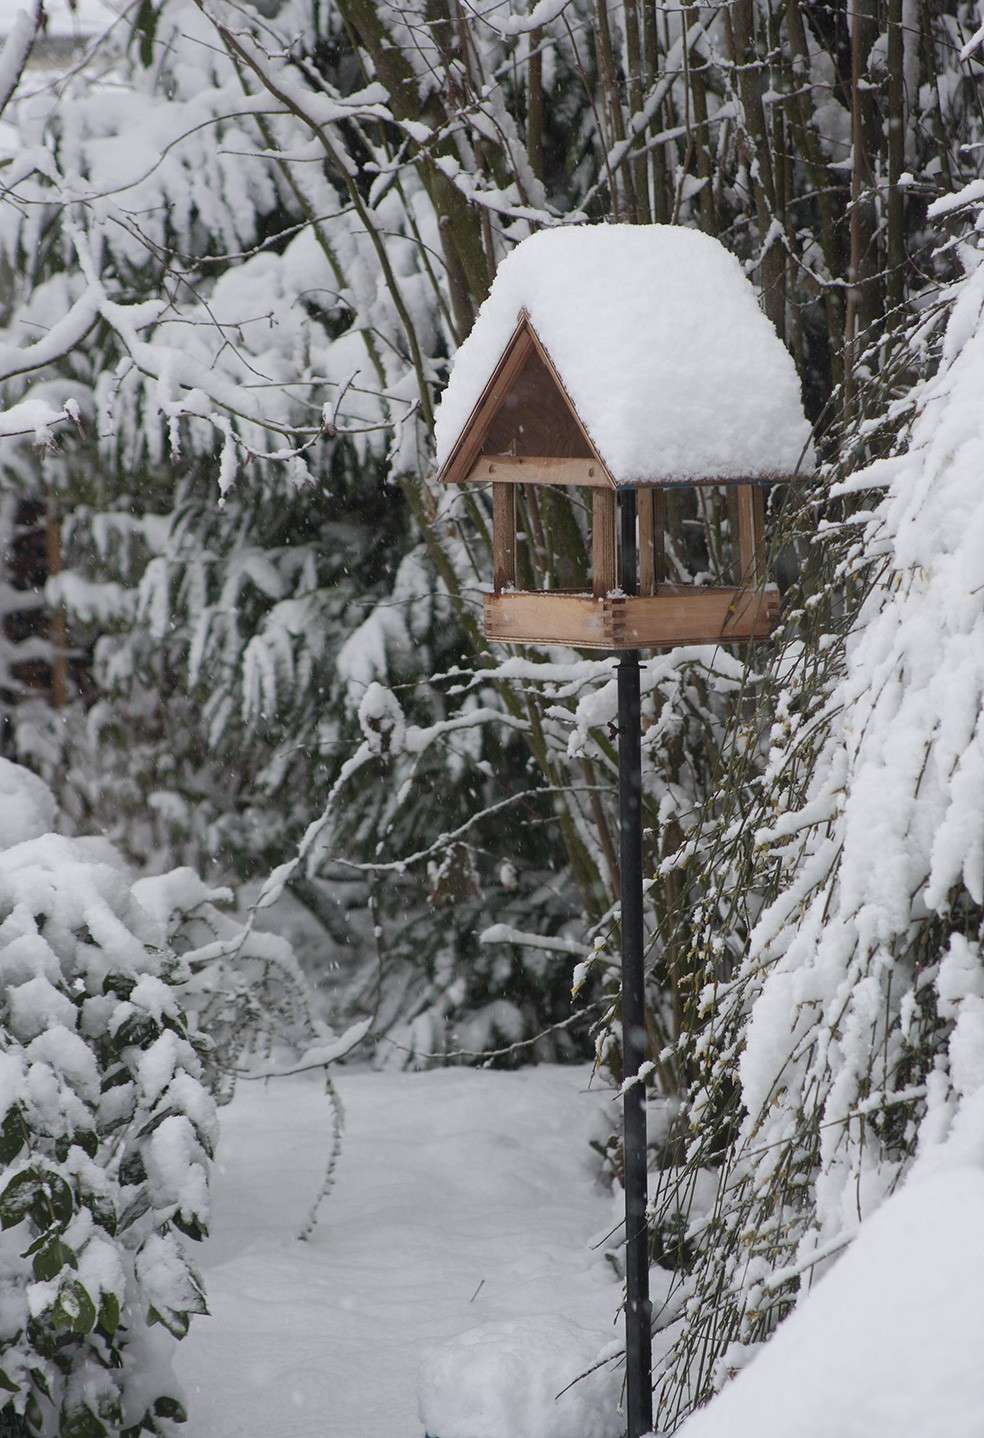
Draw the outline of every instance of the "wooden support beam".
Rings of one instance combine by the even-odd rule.
[[[639,594],[645,596],[655,593],[654,544],[654,492],[651,488],[640,487],[637,493],[638,527],[639,535]]]
[[[751,588],[759,588],[766,582],[764,524],[764,500],[761,487],[742,484],[737,490],[739,559],[740,563],[739,584]]]
[[[592,590],[595,597],[603,597],[616,588],[617,582],[616,555],[616,496],[613,490],[595,489],[592,495]]]
[[[594,459],[544,456],[522,456],[481,454],[463,477],[463,482],[495,482],[546,485],[569,485],[604,489],[614,493],[614,487],[605,469]]]
[[[640,486],[637,493],[639,524],[639,592],[642,596],[655,594],[667,576],[667,566],[665,544],[667,513],[666,494],[663,488]]]
[[[495,482],[492,486],[493,500],[493,578],[495,594],[500,594],[503,589],[514,586],[516,577],[516,490],[512,484]]]
[[[669,572],[666,551],[666,537],[668,521],[667,493],[660,487],[653,492],[653,564],[654,580],[656,588],[666,582]]]

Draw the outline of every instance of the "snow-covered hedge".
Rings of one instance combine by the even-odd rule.
[[[56,808],[43,783],[0,759],[0,1091],[0,1429],[7,1433],[83,1438],[144,1432],[164,1435],[184,1416],[168,1370],[168,1333],[182,1337],[193,1314],[206,1311],[202,1287],[186,1254],[186,1240],[203,1236],[208,1218],[208,1167],[216,1133],[215,1105],[202,1080],[201,1042],[183,1012],[175,987],[187,978],[187,964],[169,947],[167,925],[137,901],[125,868],[106,841],[48,834]]]
[[[906,336],[905,356],[921,379],[883,418],[892,444],[838,483],[839,523],[818,539],[830,586],[812,593],[819,619],[791,635],[776,662],[769,758],[737,831],[752,855],[746,872],[748,931],[732,962],[721,959],[730,878],[723,862],[707,907],[707,966],[690,1111],[692,1168],[704,1162],[719,1175],[716,1211],[701,1231],[670,1381],[664,1385],[664,1426],[742,1367],[876,1211],[917,1170],[984,1164],[984,533],[984,411],[984,255],[970,242],[961,251],[967,271]],[[859,449],[878,435],[871,421],[860,429]]]

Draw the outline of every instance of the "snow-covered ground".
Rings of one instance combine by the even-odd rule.
[[[679,1438],[983,1438],[984,1423],[984,1176],[978,1168],[956,1167],[912,1179],[860,1228],[859,1236],[748,1367],[704,1410],[685,1423]]]
[[[417,1391],[422,1370],[427,1424],[436,1438],[617,1438],[624,1424],[615,1412],[622,1374],[608,1365],[555,1403],[554,1396],[604,1349],[619,1345],[615,1317],[621,1291],[597,1243],[614,1223],[613,1195],[593,1174],[588,1136],[611,1095],[587,1090],[589,1069],[545,1067],[516,1073],[446,1070],[418,1074],[342,1071],[336,1082],[345,1107],[346,1129],[336,1180],[310,1241],[297,1239],[321,1183],[331,1130],[331,1109],[316,1075],[241,1085],[233,1104],[222,1113],[222,1139],[213,1184],[213,1236],[200,1254],[212,1317],[196,1320],[175,1362],[190,1404],[190,1438],[423,1438]]]

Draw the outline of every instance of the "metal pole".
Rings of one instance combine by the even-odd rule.
[[[621,900],[623,1080],[634,1078],[646,1056],[645,999],[644,991],[641,802],[641,747],[639,651],[629,650],[621,653],[618,674],[620,894]],[[647,1221],[647,1155],[645,1086],[638,1082],[627,1088],[623,1096],[626,1259],[626,1390],[627,1438],[640,1438],[652,1430],[651,1305],[649,1297],[649,1250]],[[637,594],[636,492],[630,489],[619,493],[620,533],[620,585],[625,594]]]

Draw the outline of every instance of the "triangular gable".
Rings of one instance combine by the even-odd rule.
[[[438,479],[450,485],[499,478],[541,483],[566,483],[614,489],[615,481],[586,431],[551,359],[538,336],[525,310],[458,438]]]

